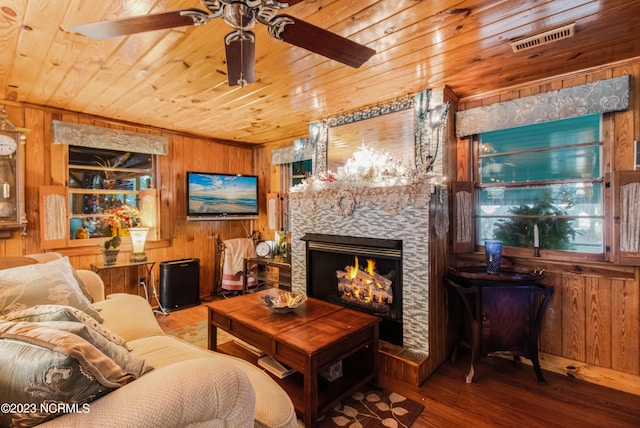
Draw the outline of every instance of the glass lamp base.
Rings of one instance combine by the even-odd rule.
[[[147,257],[145,253],[143,252],[139,253],[133,253],[131,256],[130,261],[134,263],[139,262],[143,262],[147,261]]]

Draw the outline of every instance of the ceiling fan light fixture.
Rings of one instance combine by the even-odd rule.
[[[223,19],[229,26],[237,30],[241,30],[246,31],[250,30],[254,27],[256,22],[254,9],[253,9],[242,3],[235,3],[228,5],[224,8]]]
[[[246,6],[250,8],[255,8],[259,6],[264,0],[204,0],[203,3],[205,4],[213,2],[214,3],[223,3],[227,5],[241,4]],[[273,0],[265,0],[269,3],[273,2]]]

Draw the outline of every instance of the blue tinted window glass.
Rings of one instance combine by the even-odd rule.
[[[478,148],[476,213],[477,223],[477,243],[489,239],[503,240],[505,246],[533,248],[533,229],[536,224],[540,232],[540,248],[590,253],[603,253],[604,232],[601,115],[585,116],[484,133],[480,135]]]
[[[600,115],[594,114],[542,123],[483,133],[481,135],[481,151],[480,156],[501,154],[510,152],[567,146],[571,145],[597,142],[601,141],[600,120]]]
[[[601,176],[600,145],[583,146],[544,151],[529,152],[491,157],[479,158],[479,178],[481,183],[486,184],[513,182],[531,182],[549,180],[580,179],[597,178]]]

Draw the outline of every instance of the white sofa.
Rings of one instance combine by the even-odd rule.
[[[103,283],[98,275],[88,270],[76,270],[77,276],[84,282],[86,294],[90,294],[94,300],[92,305],[103,319],[102,326],[124,339],[132,355],[143,359],[153,370],[89,403],[89,411],[64,414],[38,425],[44,427],[192,427],[297,427],[297,420],[291,400],[270,376],[257,367],[240,359],[200,348],[163,333],[149,304],[141,297],[128,294],[116,294],[105,297]],[[37,260],[41,265],[61,257],[56,252],[27,256]],[[3,275],[0,270],[0,296],[2,295]]]

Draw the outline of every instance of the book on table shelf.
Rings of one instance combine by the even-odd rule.
[[[264,368],[281,379],[297,371],[279,362],[270,356],[266,355],[258,359],[258,365]]]
[[[235,338],[234,337],[234,342],[244,348],[258,357],[262,357],[263,356],[267,354],[261,351],[257,348],[239,339]]]

